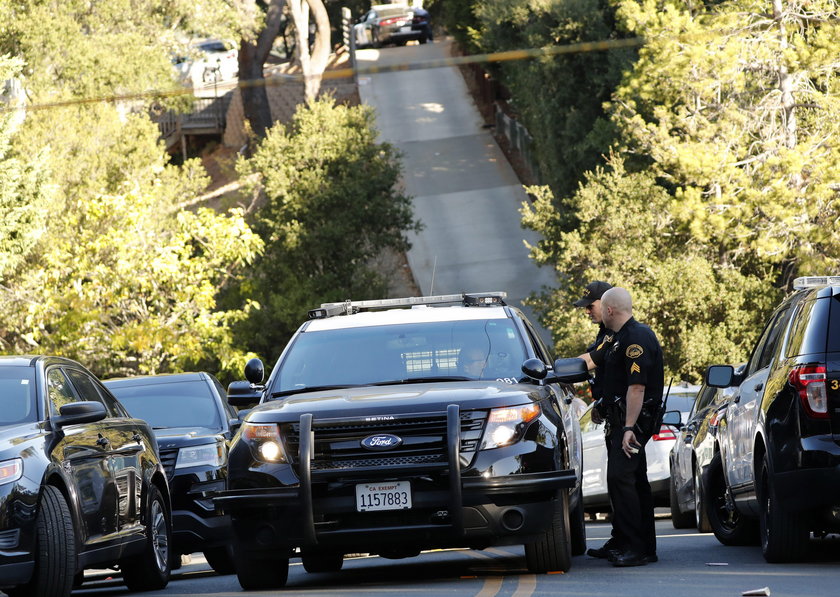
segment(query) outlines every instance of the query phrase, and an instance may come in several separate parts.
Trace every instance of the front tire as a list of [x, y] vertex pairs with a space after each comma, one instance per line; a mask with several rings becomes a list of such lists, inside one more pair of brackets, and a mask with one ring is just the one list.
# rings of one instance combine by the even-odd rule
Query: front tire
[[585, 516], [583, 502], [582, 489], [579, 487], [577, 491], [577, 505], [571, 513], [569, 517], [571, 536], [571, 555], [575, 556], [584, 554], [587, 548], [586, 541], [586, 535]]
[[229, 546], [222, 546], [204, 550], [203, 554], [208, 563], [218, 575], [229, 575], [236, 573], [236, 567], [234, 561], [232, 548]]
[[338, 572], [343, 567], [344, 554], [338, 552], [308, 551], [304, 551], [301, 558], [304, 569], [309, 573]]
[[[682, 512], [680, 509], [674, 477], [672, 473], [669, 483], [669, 497], [672, 526], [676, 529], [693, 528], [695, 524], [694, 512]], [[673, 465], [671, 469], [673, 472]]]
[[707, 533], [712, 532], [712, 527], [710, 523], [706, 505], [707, 499], [704, 495], [701, 471], [695, 463], [694, 474], [694, 503], [695, 525], [698, 531], [702, 533]]
[[268, 557], [255, 557], [253, 552], [247, 552], [241, 549], [235, 549], [234, 556], [237, 577], [240, 585], [245, 591], [278, 589], [284, 587], [288, 579], [289, 557], [276, 557], [273, 553]]
[[14, 597], [28, 595], [36, 595], [40, 597], [64, 597], [70, 595], [75, 577], [76, 555], [76, 543], [71, 513], [63, 495], [58, 488], [49, 485], [44, 488], [39, 504], [39, 511], [36, 522], [36, 542], [35, 567], [32, 578], [27, 584], [11, 589], [5, 589], [8, 595]]
[[533, 573], [544, 573], [552, 571], [558, 571], [567, 572], [571, 565], [571, 544], [569, 532], [569, 502], [567, 490], [560, 490], [554, 504], [554, 510], [551, 523], [538, 540], [525, 546], [526, 563], [529, 571]]
[[750, 545], [756, 543], [757, 533], [755, 521], [743, 517], [732, 502], [724, 477], [721, 455], [717, 454], [709, 464], [707, 482], [705, 489], [701, 495], [708, 498], [706, 505], [706, 512], [713, 532], [720, 543], [731, 546], [738, 545]]
[[762, 550], [765, 560], [769, 563], [791, 562], [801, 560], [808, 552], [810, 534], [806, 522], [805, 515], [801, 512], [793, 512], [785, 510], [780, 503], [770, 482], [770, 468], [768, 458], [765, 453], [760, 470], [759, 481], [761, 510], [760, 517], [760, 535]]
[[159, 590], [165, 588], [168, 583], [171, 572], [170, 552], [171, 536], [171, 514], [167, 503], [156, 486], [150, 484], [146, 514], [146, 522], [147, 542], [140, 554], [126, 558], [120, 561], [120, 566], [125, 584], [132, 591], [144, 591]]

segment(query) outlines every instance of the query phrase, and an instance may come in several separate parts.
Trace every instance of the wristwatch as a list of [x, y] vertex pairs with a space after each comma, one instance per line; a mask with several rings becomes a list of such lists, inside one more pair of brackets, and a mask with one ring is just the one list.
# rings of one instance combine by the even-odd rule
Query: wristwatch
[[624, 433], [628, 431], [633, 431], [635, 434], [635, 426], [625, 426], [622, 428], [622, 432]]

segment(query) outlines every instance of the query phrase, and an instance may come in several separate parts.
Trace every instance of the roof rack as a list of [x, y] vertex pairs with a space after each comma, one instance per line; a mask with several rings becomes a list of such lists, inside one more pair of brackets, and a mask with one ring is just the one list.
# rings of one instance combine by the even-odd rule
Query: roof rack
[[840, 285], [840, 276], [807, 276], [805, 277], [799, 277], [794, 280], [793, 285], [793, 289], [798, 290], [833, 285]]
[[490, 292], [472, 293], [386, 299], [358, 301], [347, 300], [343, 302], [327, 303], [321, 304], [320, 308], [313, 309], [308, 312], [309, 319], [322, 319], [334, 316], [354, 314], [362, 310], [370, 310], [449, 303], [461, 303], [464, 307], [477, 306], [499, 306], [506, 305], [504, 300], [507, 295], [505, 291], [494, 291]]

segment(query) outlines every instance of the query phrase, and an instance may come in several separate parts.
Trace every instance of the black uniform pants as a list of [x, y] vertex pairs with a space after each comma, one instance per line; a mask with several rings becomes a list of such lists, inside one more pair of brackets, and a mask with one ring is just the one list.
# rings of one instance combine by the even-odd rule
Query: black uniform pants
[[[607, 479], [608, 492], [613, 510], [613, 540], [623, 549], [628, 549], [644, 555], [652, 555], [656, 553], [656, 540], [652, 492], [647, 477], [647, 465], [644, 444], [638, 453], [628, 458], [622, 449], [623, 432], [620, 427], [611, 432], [607, 437], [608, 448]], [[637, 438], [645, 444], [647, 438]]]

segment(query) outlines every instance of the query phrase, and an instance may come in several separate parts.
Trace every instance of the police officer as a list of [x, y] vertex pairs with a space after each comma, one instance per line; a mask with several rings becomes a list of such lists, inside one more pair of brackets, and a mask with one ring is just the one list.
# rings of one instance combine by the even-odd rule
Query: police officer
[[[586, 348], [586, 353], [592, 352], [612, 340], [612, 332], [603, 325], [602, 317], [601, 296], [613, 286], [605, 281], [593, 281], [586, 286], [586, 291], [583, 297], [572, 304], [577, 307], [583, 308], [593, 323], [597, 324], [599, 328], [594, 342]], [[596, 368], [590, 381], [592, 397], [596, 403], [601, 397], [601, 378], [600, 369]], [[593, 412], [593, 417], [596, 423], [601, 423], [601, 414], [596, 408]]]
[[607, 408], [610, 430], [607, 437], [608, 451], [607, 477], [608, 491], [613, 508], [613, 537], [602, 549], [602, 555], [597, 555], [598, 550], [590, 550], [590, 555], [609, 558], [614, 566], [638, 566], [657, 561], [653, 502], [651, 490], [647, 477], [647, 466], [644, 446], [653, 433], [653, 427], [661, 402], [664, 383], [663, 355], [658, 340], [651, 329], [633, 319], [631, 296], [625, 288], [613, 288], [606, 291], [601, 298], [602, 319], [606, 328], [615, 332], [611, 343], [596, 349], [583, 356], [590, 368], [600, 367], [603, 383], [601, 389]]

